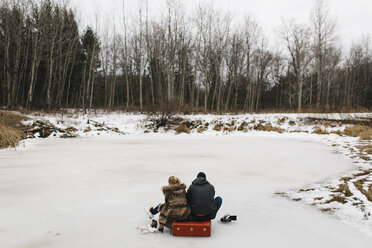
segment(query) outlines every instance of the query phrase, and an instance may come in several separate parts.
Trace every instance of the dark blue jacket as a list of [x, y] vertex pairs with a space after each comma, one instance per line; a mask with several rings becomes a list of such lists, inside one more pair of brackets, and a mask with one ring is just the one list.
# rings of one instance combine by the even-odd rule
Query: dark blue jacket
[[205, 178], [199, 177], [194, 180], [190, 186], [187, 191], [187, 201], [190, 206], [193, 215], [211, 215], [215, 213], [217, 209], [217, 206], [214, 198], [215, 194], [215, 190], [213, 185], [209, 183]]

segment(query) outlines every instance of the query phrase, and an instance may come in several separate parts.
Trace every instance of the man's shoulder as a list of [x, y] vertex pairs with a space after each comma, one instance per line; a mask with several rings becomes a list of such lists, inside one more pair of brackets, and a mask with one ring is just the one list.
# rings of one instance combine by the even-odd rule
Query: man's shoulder
[[214, 187], [213, 184], [212, 184], [208, 181], [206, 180], [207, 183], [206, 184], [211, 186]]
[[215, 190], [214, 185], [209, 182], [205, 185], [207, 185], [207, 187], [214, 191]]

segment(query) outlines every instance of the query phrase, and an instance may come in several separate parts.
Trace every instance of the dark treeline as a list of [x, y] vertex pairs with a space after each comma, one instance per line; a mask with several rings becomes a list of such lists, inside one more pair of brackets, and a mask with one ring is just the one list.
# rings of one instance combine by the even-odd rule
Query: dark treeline
[[363, 37], [347, 50], [341, 47], [335, 23], [330, 16], [328, 4], [321, 0], [316, 1], [308, 24], [300, 24], [295, 21], [283, 21], [276, 42], [282, 49], [272, 49], [257, 22], [248, 16], [240, 24], [228, 13], [224, 13], [211, 6], [200, 4], [190, 15], [183, 13], [181, 2], [168, 0], [162, 17], [150, 18], [146, 4], [136, 10], [129, 23], [124, 7], [121, 33], [114, 25], [113, 32], [99, 35], [95, 26], [79, 30], [75, 13], [70, 6], [51, 1], [3, 1], [0, 5], [0, 104], [9, 108], [21, 107], [29, 109], [94, 108], [159, 109], [169, 106], [182, 110], [225, 111], [240, 111], [255, 112], [267, 109], [294, 110], [299, 111], [303, 109], [326, 110], [368, 108], [372, 107], [372, 53], [370, 49], [371, 41]]

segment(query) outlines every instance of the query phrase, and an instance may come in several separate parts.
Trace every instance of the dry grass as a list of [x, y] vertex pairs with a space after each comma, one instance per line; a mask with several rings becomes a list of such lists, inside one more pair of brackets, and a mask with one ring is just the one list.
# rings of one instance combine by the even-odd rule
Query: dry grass
[[285, 197], [287, 197], [287, 194], [284, 192], [276, 192], [273, 194]]
[[340, 131], [333, 131], [329, 132], [332, 134], [336, 134], [342, 136], [344, 133]]
[[323, 123], [324, 127], [328, 128], [329, 127], [333, 128], [337, 127], [341, 125], [341, 123], [329, 122], [327, 121]]
[[333, 202], [338, 202], [343, 204], [347, 203], [347, 199], [346, 201], [345, 197], [338, 195], [332, 195], [332, 198], [329, 200], [325, 202], [327, 204]]
[[13, 147], [14, 147], [18, 145], [20, 140], [26, 137], [25, 130], [24, 132], [24, 127], [21, 122], [21, 121], [29, 119], [27, 117], [12, 113], [4, 111], [0, 111], [0, 148]]
[[321, 135], [325, 134], [329, 134], [329, 132], [326, 132], [328, 131], [322, 129], [320, 126], [316, 126], [313, 132], [314, 133], [319, 134], [323, 134]]
[[315, 190], [312, 188], [307, 188], [309, 189], [300, 189], [299, 192], [307, 192]]
[[368, 175], [372, 173], [372, 169], [370, 170], [365, 170], [354, 175], [352, 176], [357, 177], [364, 176]]
[[365, 183], [367, 179], [365, 178], [359, 180], [355, 182], [354, 183], [355, 187], [363, 194], [364, 194], [369, 201], [372, 202], [372, 185], [369, 185], [369, 186], [368, 190], [365, 190], [364, 187], [364, 183]]
[[240, 131], [244, 131], [245, 130], [247, 125], [249, 125], [245, 122], [242, 122], [239, 126], [237, 130]]
[[230, 127], [236, 126], [235, 125], [235, 120], [230, 121], [232, 122], [225, 124]]
[[183, 123], [181, 124], [180, 124], [176, 127], [175, 132], [176, 130], [176, 134], [185, 133], [189, 134], [190, 132], [190, 128], [186, 125], [188, 124]]
[[290, 126], [291, 125], [292, 126], [296, 124], [296, 122], [292, 120], [288, 122]]
[[223, 127], [221, 124], [216, 124], [213, 129], [213, 130], [217, 131], [221, 131]]
[[320, 210], [323, 212], [330, 212], [333, 210], [330, 208], [321, 208]]
[[223, 129], [224, 132], [231, 132], [235, 130], [235, 128], [230, 126], [225, 126]]
[[288, 118], [286, 117], [284, 117], [280, 119], [277, 121], [278, 126], [279, 125], [280, 125], [284, 123]]
[[89, 127], [88, 127], [82, 131], [85, 133], [92, 131], [93, 130]]
[[371, 160], [370, 157], [367, 156], [361, 153], [358, 154], [359, 158], [360, 158], [366, 161], [370, 161]]
[[205, 126], [201, 126], [197, 128], [197, 132], [199, 133], [203, 133], [203, 132], [207, 131], [208, 128]]
[[29, 118], [16, 114], [4, 111], [0, 111], [0, 124], [7, 126], [14, 127], [22, 127], [21, 121], [26, 120], [30, 119]]
[[363, 152], [367, 154], [372, 155], [372, 144], [365, 144], [367, 145], [362, 145], [355, 147], [357, 148]]
[[76, 132], [79, 130], [73, 127], [68, 127], [70, 128], [64, 129], [68, 132]]
[[338, 189], [332, 191], [332, 192], [337, 193], [341, 193], [347, 197], [349, 197], [353, 195], [348, 186], [347, 181], [344, 183], [339, 185]]
[[300, 133], [307, 132], [302, 130], [301, 130], [297, 129], [289, 132], [294, 133]]
[[1, 124], [0, 125], [0, 148], [15, 147], [18, 145], [20, 140], [26, 137], [25, 133], [19, 129], [8, 126]]
[[355, 137], [359, 137], [363, 140], [372, 140], [372, 128], [368, 126], [362, 125], [354, 125], [345, 128], [344, 133], [345, 135]]
[[282, 133], [285, 131], [281, 128], [277, 127], [273, 127], [270, 123], [266, 125], [262, 125], [261, 123], [256, 125], [252, 128], [255, 130], [260, 131], [272, 131], [280, 133]]

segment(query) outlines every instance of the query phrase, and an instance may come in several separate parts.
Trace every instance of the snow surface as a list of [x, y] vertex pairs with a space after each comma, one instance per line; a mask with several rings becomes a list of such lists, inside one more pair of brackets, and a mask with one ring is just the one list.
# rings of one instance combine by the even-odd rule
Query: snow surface
[[[262, 135], [267, 133], [255, 132], [248, 135], [187, 135], [159, 134], [89, 137], [70, 139], [49, 138], [42, 140], [33, 140], [31, 146], [26, 145], [26, 149], [7, 149], [0, 152], [0, 246], [8, 248], [19, 247], [224, 247], [367, 247], [371, 247], [372, 237], [358, 229], [339, 220], [333, 215], [324, 213], [309, 205], [278, 196], [274, 192], [284, 192], [305, 187], [310, 184], [323, 182], [330, 178], [355, 170], [352, 161], [337, 153], [336, 149], [302, 134], [288, 134]], [[142, 209], [164, 201], [160, 187], [165, 185], [170, 175], [175, 175], [188, 185], [199, 171], [205, 171], [208, 179], [214, 184], [217, 194], [223, 198], [223, 204], [217, 217], [227, 213], [238, 215], [238, 222], [223, 224], [215, 220], [212, 224], [212, 238], [172, 237], [168, 232], [141, 234], [137, 228], [151, 223]], [[137, 130], [136, 124], [141, 116], [137, 116], [128, 130]]]

